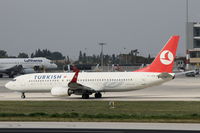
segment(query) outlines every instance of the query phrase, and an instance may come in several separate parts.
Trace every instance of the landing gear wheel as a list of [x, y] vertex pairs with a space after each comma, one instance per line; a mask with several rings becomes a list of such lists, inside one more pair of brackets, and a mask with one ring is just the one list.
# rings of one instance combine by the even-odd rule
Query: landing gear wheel
[[99, 92], [97, 93], [95, 93], [95, 98], [101, 98], [102, 96], [103, 95]]
[[89, 99], [89, 94], [82, 94], [82, 99]]
[[38, 66], [34, 66], [33, 68], [35, 72], [39, 72], [40, 71], [40, 67]]
[[24, 91], [21, 96], [22, 99], [25, 99], [26, 97]]
[[14, 78], [14, 75], [9, 75], [9, 78]]
[[73, 91], [69, 89], [68, 90], [68, 96], [71, 96], [72, 93], [73, 95]]

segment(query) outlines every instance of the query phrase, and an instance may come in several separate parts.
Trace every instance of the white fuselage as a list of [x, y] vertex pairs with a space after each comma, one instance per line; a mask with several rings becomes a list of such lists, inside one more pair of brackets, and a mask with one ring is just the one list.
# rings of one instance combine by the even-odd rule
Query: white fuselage
[[56, 64], [53, 63], [49, 60], [45, 58], [3, 58], [1, 59], [0, 60], [0, 71], [1, 71], [12, 68], [14, 66], [19, 65], [23, 65], [21, 66], [25, 69], [29, 68], [33, 68], [35, 66], [41, 66], [39, 67], [43, 66], [47, 68], [55, 68], [57, 67]]
[[[161, 73], [143, 72], [80, 72], [78, 76], [77, 84], [78, 83], [91, 88], [98, 92], [114, 92], [127, 91], [131, 91], [140, 89], [152, 86], [161, 84], [172, 79], [173, 78], [170, 78], [164, 79], [157, 76]], [[68, 88], [68, 84], [72, 79], [74, 75], [74, 73], [39, 73], [35, 74], [29, 74], [17, 77], [8, 83], [7, 82], [6, 87], [12, 90], [13, 90], [21, 92], [50, 92], [52, 88], [57, 87], [61, 87]], [[170, 75], [174, 76], [173, 72]]]

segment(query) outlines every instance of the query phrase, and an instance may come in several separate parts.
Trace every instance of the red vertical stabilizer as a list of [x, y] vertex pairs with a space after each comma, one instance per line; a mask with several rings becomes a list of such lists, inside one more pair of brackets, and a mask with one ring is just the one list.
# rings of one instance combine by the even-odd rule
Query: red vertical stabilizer
[[179, 39], [180, 37], [176, 35], [172, 36], [170, 38], [163, 48], [156, 57], [152, 63], [148, 66], [138, 70], [134, 71], [135, 72], [159, 72], [164, 73], [162, 72], [172, 73], [173, 66], [174, 64], [174, 60], [176, 56], [176, 52], [178, 44]]

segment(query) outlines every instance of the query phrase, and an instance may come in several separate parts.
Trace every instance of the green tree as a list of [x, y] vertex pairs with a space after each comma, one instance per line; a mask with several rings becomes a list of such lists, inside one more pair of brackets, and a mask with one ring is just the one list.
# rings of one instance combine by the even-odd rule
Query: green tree
[[18, 58], [29, 58], [28, 54], [21, 52], [23, 53], [20, 53], [18, 54]]
[[82, 51], [80, 51], [79, 54], [79, 62], [82, 62], [83, 58]]
[[84, 65], [85, 64], [87, 63], [87, 59], [85, 51], [83, 54], [83, 61], [82, 59]]
[[44, 49], [42, 50], [39, 49], [34, 52], [36, 53], [32, 53], [31, 56], [32, 57], [44, 57], [51, 60], [60, 60], [65, 59], [65, 56], [62, 55], [62, 53], [55, 51], [57, 52], [51, 52], [51, 51], [47, 49]]
[[62, 60], [66, 58], [61, 54], [63, 53], [57, 52], [53, 52], [51, 55], [51, 59], [54, 60]]
[[0, 58], [7, 58], [8, 56], [6, 51], [4, 50], [0, 50]]

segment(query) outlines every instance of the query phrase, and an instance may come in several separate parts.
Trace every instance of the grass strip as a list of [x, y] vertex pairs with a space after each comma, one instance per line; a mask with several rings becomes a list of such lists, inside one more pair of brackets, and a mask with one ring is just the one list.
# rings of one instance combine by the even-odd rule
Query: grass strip
[[135, 114], [129, 114], [131, 115], [123, 114], [116, 115], [108, 114], [92, 114], [94, 115], [88, 114], [84, 114], [72, 113], [68, 113], [58, 114], [60, 113], [49, 114], [41, 112], [37, 112], [39, 113], [31, 113], [27, 114], [19, 113], [0, 113], [0, 117], [44, 117], [61, 118], [88, 118], [105, 119], [200, 119], [200, 114], [196, 114], [178, 115], [167, 114], [159, 115], [145, 115], [139, 114], [141, 115]]
[[119, 101], [115, 102], [114, 108], [111, 107], [108, 101], [0, 101], [0, 120], [3, 121], [119, 121], [150, 122], [200, 122], [200, 102], [178, 102], [159, 101], [161, 102], [153, 101], [137, 101], [131, 102]]

